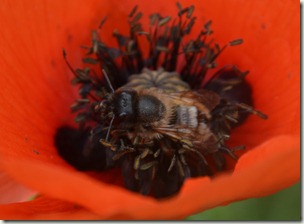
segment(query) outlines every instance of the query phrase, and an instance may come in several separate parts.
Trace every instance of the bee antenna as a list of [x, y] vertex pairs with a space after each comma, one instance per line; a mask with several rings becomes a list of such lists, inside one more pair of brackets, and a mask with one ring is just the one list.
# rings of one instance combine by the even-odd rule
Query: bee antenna
[[113, 94], [115, 92], [113, 87], [107, 74], [105, 70], [103, 68], [102, 71], [110, 88]]
[[112, 127], [113, 122], [115, 117], [114, 113], [113, 115], [108, 128], [105, 140], [107, 142], [109, 137], [110, 131]]

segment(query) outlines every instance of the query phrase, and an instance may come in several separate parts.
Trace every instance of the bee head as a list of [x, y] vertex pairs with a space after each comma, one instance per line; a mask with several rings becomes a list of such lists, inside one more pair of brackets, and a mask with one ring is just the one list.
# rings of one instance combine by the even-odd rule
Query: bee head
[[112, 102], [111, 107], [112, 105], [112, 110], [116, 118], [116, 119], [121, 120], [128, 122], [132, 122], [135, 120], [136, 116], [136, 103], [137, 95], [136, 91], [135, 91], [131, 89], [123, 89], [121, 90], [117, 90], [113, 95]]

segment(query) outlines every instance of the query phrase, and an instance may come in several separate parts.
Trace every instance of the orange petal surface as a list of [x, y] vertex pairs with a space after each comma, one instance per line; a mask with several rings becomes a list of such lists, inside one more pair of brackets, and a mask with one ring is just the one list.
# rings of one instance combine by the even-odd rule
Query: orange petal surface
[[34, 196], [36, 192], [18, 183], [5, 173], [0, 171], [0, 204], [4, 204], [8, 203], [19, 202], [25, 201]]
[[41, 196], [34, 200], [26, 202], [9, 204], [7, 205], [0, 205], [0, 218], [7, 220], [22, 220], [26, 219], [37, 220], [82, 220], [98, 219], [100, 217], [95, 214], [72, 203], [65, 202], [50, 198]]
[[[8, 168], [8, 172], [13, 176], [17, 176], [20, 181], [30, 186], [37, 188], [43, 193], [53, 197], [59, 198], [82, 205], [100, 215], [100, 219], [120, 219], [126, 217], [134, 219], [166, 219], [181, 218], [187, 215], [225, 203], [252, 197], [259, 197], [274, 193], [278, 190], [289, 186], [299, 180], [300, 168], [298, 144], [297, 140], [291, 137], [284, 136], [280, 136], [264, 143], [260, 146], [241, 157], [233, 173], [224, 175], [213, 180], [206, 178], [197, 178], [188, 180], [179, 195], [167, 200], [159, 201], [132, 193], [122, 188], [108, 184], [104, 184], [90, 178], [82, 173], [71, 173], [58, 167], [44, 164], [30, 163], [27, 161], [17, 160], [10, 160], [3, 162]], [[276, 148], [277, 153], [273, 153], [272, 147]], [[26, 170], [20, 169], [27, 166]], [[187, 205], [182, 207], [175, 205]]]
[[[208, 178], [200, 178], [188, 180], [178, 195], [171, 199], [159, 201], [132, 193], [122, 188], [104, 183], [76, 171], [62, 160], [57, 154], [53, 144], [53, 137], [57, 127], [72, 123], [69, 107], [77, 93], [70, 85], [71, 74], [64, 63], [61, 51], [65, 47], [72, 65], [80, 66], [82, 52], [79, 46], [90, 42], [90, 31], [97, 26], [104, 15], [108, 15], [108, 21], [105, 25], [102, 34], [110, 39], [113, 27], [118, 27], [122, 32], [126, 30], [125, 23], [129, 12], [136, 3], [146, 16], [153, 12], [163, 12], [176, 15], [175, 1], [138, 2], [134, 1], [121, 2], [87, 1], [27, 1], [3, 1], [0, 9], [1, 25], [0, 45], [2, 52], [0, 58], [0, 65], [2, 73], [0, 77], [0, 112], [1, 118], [0, 167], [18, 181], [48, 196], [83, 206], [97, 214], [101, 218], [165, 219], [182, 218], [192, 213], [237, 200], [268, 195], [293, 184], [300, 179], [300, 145], [299, 141], [300, 119], [300, 90], [299, 3], [295, 1], [279, 1], [275, 0], [255, 1], [229, 0], [197, 1], [181, 1], [182, 5], [196, 4], [197, 23], [193, 32], [197, 32], [208, 19], [213, 19], [214, 39], [221, 44], [242, 37], [246, 43], [237, 47], [228, 49], [219, 57], [218, 65], [235, 64], [243, 70], [250, 69], [248, 79], [251, 84], [256, 107], [269, 115], [269, 120], [265, 121], [253, 116], [233, 133], [231, 144], [246, 144], [249, 150], [239, 160], [232, 174], [224, 174], [212, 180]], [[62, 213], [57, 213], [59, 220]]]

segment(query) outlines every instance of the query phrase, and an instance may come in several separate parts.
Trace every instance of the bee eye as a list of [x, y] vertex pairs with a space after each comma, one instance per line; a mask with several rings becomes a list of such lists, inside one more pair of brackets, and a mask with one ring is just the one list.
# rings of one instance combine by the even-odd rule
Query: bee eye
[[127, 108], [128, 106], [128, 99], [124, 98], [122, 98], [121, 101], [121, 105], [123, 108]]
[[134, 106], [135, 108], [135, 92], [131, 91], [121, 91], [123, 92], [119, 92], [115, 93], [113, 101], [114, 106], [114, 110], [113, 111], [116, 116], [121, 118], [126, 121], [130, 121], [134, 119], [135, 115]]

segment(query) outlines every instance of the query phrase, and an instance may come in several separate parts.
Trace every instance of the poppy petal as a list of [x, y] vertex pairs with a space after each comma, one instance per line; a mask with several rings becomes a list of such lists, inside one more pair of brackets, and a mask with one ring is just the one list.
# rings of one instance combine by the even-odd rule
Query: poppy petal
[[[224, 174], [211, 181], [208, 177], [188, 180], [179, 195], [171, 199], [159, 201], [134, 194], [121, 188], [99, 182], [82, 173], [77, 172], [65, 163], [57, 154], [53, 144], [53, 137], [57, 127], [72, 122], [68, 107], [72, 102], [76, 93], [69, 85], [70, 76], [63, 75], [68, 73], [61, 56], [61, 47], [67, 48], [68, 52], [76, 49], [91, 38], [78, 30], [89, 30], [100, 16], [97, 12], [108, 12], [112, 18], [125, 19], [134, 2], [119, 3], [115, 9], [111, 3], [106, 4], [100, 1], [92, 1], [88, 4], [80, 1], [61, 3], [63, 1], [37, 1], [31, 5], [21, 2], [4, 1], [0, 10], [1, 19], [0, 24], [4, 28], [0, 37], [0, 46], [5, 56], [0, 58], [0, 66], [4, 75], [0, 76], [1, 99], [0, 119], [2, 141], [0, 143], [0, 164], [2, 169], [22, 183], [52, 197], [80, 204], [99, 214], [103, 218], [128, 217], [136, 219], [148, 219], [157, 218], [161, 219], [178, 218], [218, 205], [236, 200], [266, 195], [291, 185], [299, 180], [299, 31], [299, 4], [294, 1], [279, 2], [274, 0], [262, 1], [216, 0], [211, 2], [201, 2], [197, 4], [197, 14], [202, 18], [214, 20], [215, 38], [223, 44], [232, 39], [241, 37], [245, 39], [245, 44], [235, 49], [224, 52], [219, 59], [219, 65], [233, 63], [242, 68], [252, 70], [248, 78], [254, 90], [255, 106], [268, 114], [270, 119], [266, 122], [252, 116], [241, 128], [237, 129], [231, 143], [235, 144], [246, 143], [250, 149], [239, 160], [232, 175]], [[149, 15], [150, 11], [176, 11], [175, 7], [171, 7], [172, 2], [160, 2], [156, 4], [140, 3], [142, 7]], [[71, 61], [77, 65], [81, 59], [80, 50], [71, 56]], [[283, 15], [285, 20], [277, 22]], [[109, 23], [108, 27], [117, 26]], [[102, 10], [94, 10], [100, 6]], [[180, 208], [179, 204], [187, 205]], [[186, 5], [187, 0], [181, 3]], [[120, 23], [118, 27], [123, 29]]]
[[0, 171], [0, 204], [5, 204], [9, 203], [25, 201], [27, 200], [34, 195], [35, 195], [35, 191], [31, 190], [26, 187], [22, 185], [21, 185], [15, 181], [9, 176], [5, 173]]
[[[189, 214], [207, 209], [220, 204], [245, 199], [251, 197], [259, 197], [267, 195], [289, 186], [299, 180], [300, 174], [299, 139], [296, 137], [280, 136], [270, 140], [241, 157], [233, 174], [227, 174], [212, 181], [208, 178], [200, 178], [188, 180], [179, 195], [171, 199], [159, 201], [132, 193], [119, 187], [104, 184], [92, 179], [81, 173], [73, 174], [59, 167], [34, 163], [20, 159], [1, 161], [7, 168], [8, 173], [15, 177], [21, 182], [53, 197], [83, 205], [101, 216], [101, 218], [116, 218], [122, 215], [128, 215], [135, 219], [148, 219], [157, 218], [161, 219], [176, 218], [176, 215], [183, 217]], [[177, 204], [187, 204], [182, 208], [175, 206]], [[274, 146], [277, 153], [272, 152]], [[204, 200], [194, 200], [198, 198], [204, 198]], [[49, 184], [44, 184], [43, 178]], [[84, 188], [89, 189], [84, 191]]]
[[65, 202], [50, 198], [41, 196], [34, 200], [26, 202], [10, 204], [6, 205], [0, 205], [0, 217], [5, 220], [25, 220], [23, 219], [32, 220], [55, 220], [53, 219], [62, 220], [88, 220], [92, 219], [95, 220], [100, 218], [95, 214], [72, 203]]
[[[1, 143], [1, 150], [13, 156], [18, 156], [46, 161], [50, 163], [65, 164], [56, 154], [53, 144], [53, 137], [57, 127], [64, 124], [73, 123], [69, 106], [73, 101], [75, 93], [70, 84], [71, 75], [64, 62], [62, 54], [62, 47], [66, 48], [67, 52], [71, 52], [70, 49], [79, 49], [81, 44], [85, 44], [90, 38], [90, 30], [93, 24], [98, 24], [99, 18], [93, 18], [92, 14], [96, 7], [106, 11], [107, 5], [99, 1], [89, 1], [82, 5], [78, 0], [64, 2], [58, 1], [36, 1], [29, 3], [18, 1], [2, 1], [0, 11], [1, 19], [0, 24], [2, 28], [0, 39], [0, 45], [2, 52], [0, 59], [0, 66], [3, 74], [0, 78], [1, 99], [0, 100], [1, 106], [0, 110], [1, 118], [0, 122], [1, 126], [0, 135], [6, 140]], [[86, 30], [78, 34], [69, 32], [70, 27]], [[81, 54], [79, 50], [79, 53], [70, 55], [71, 58], [81, 62]]]

